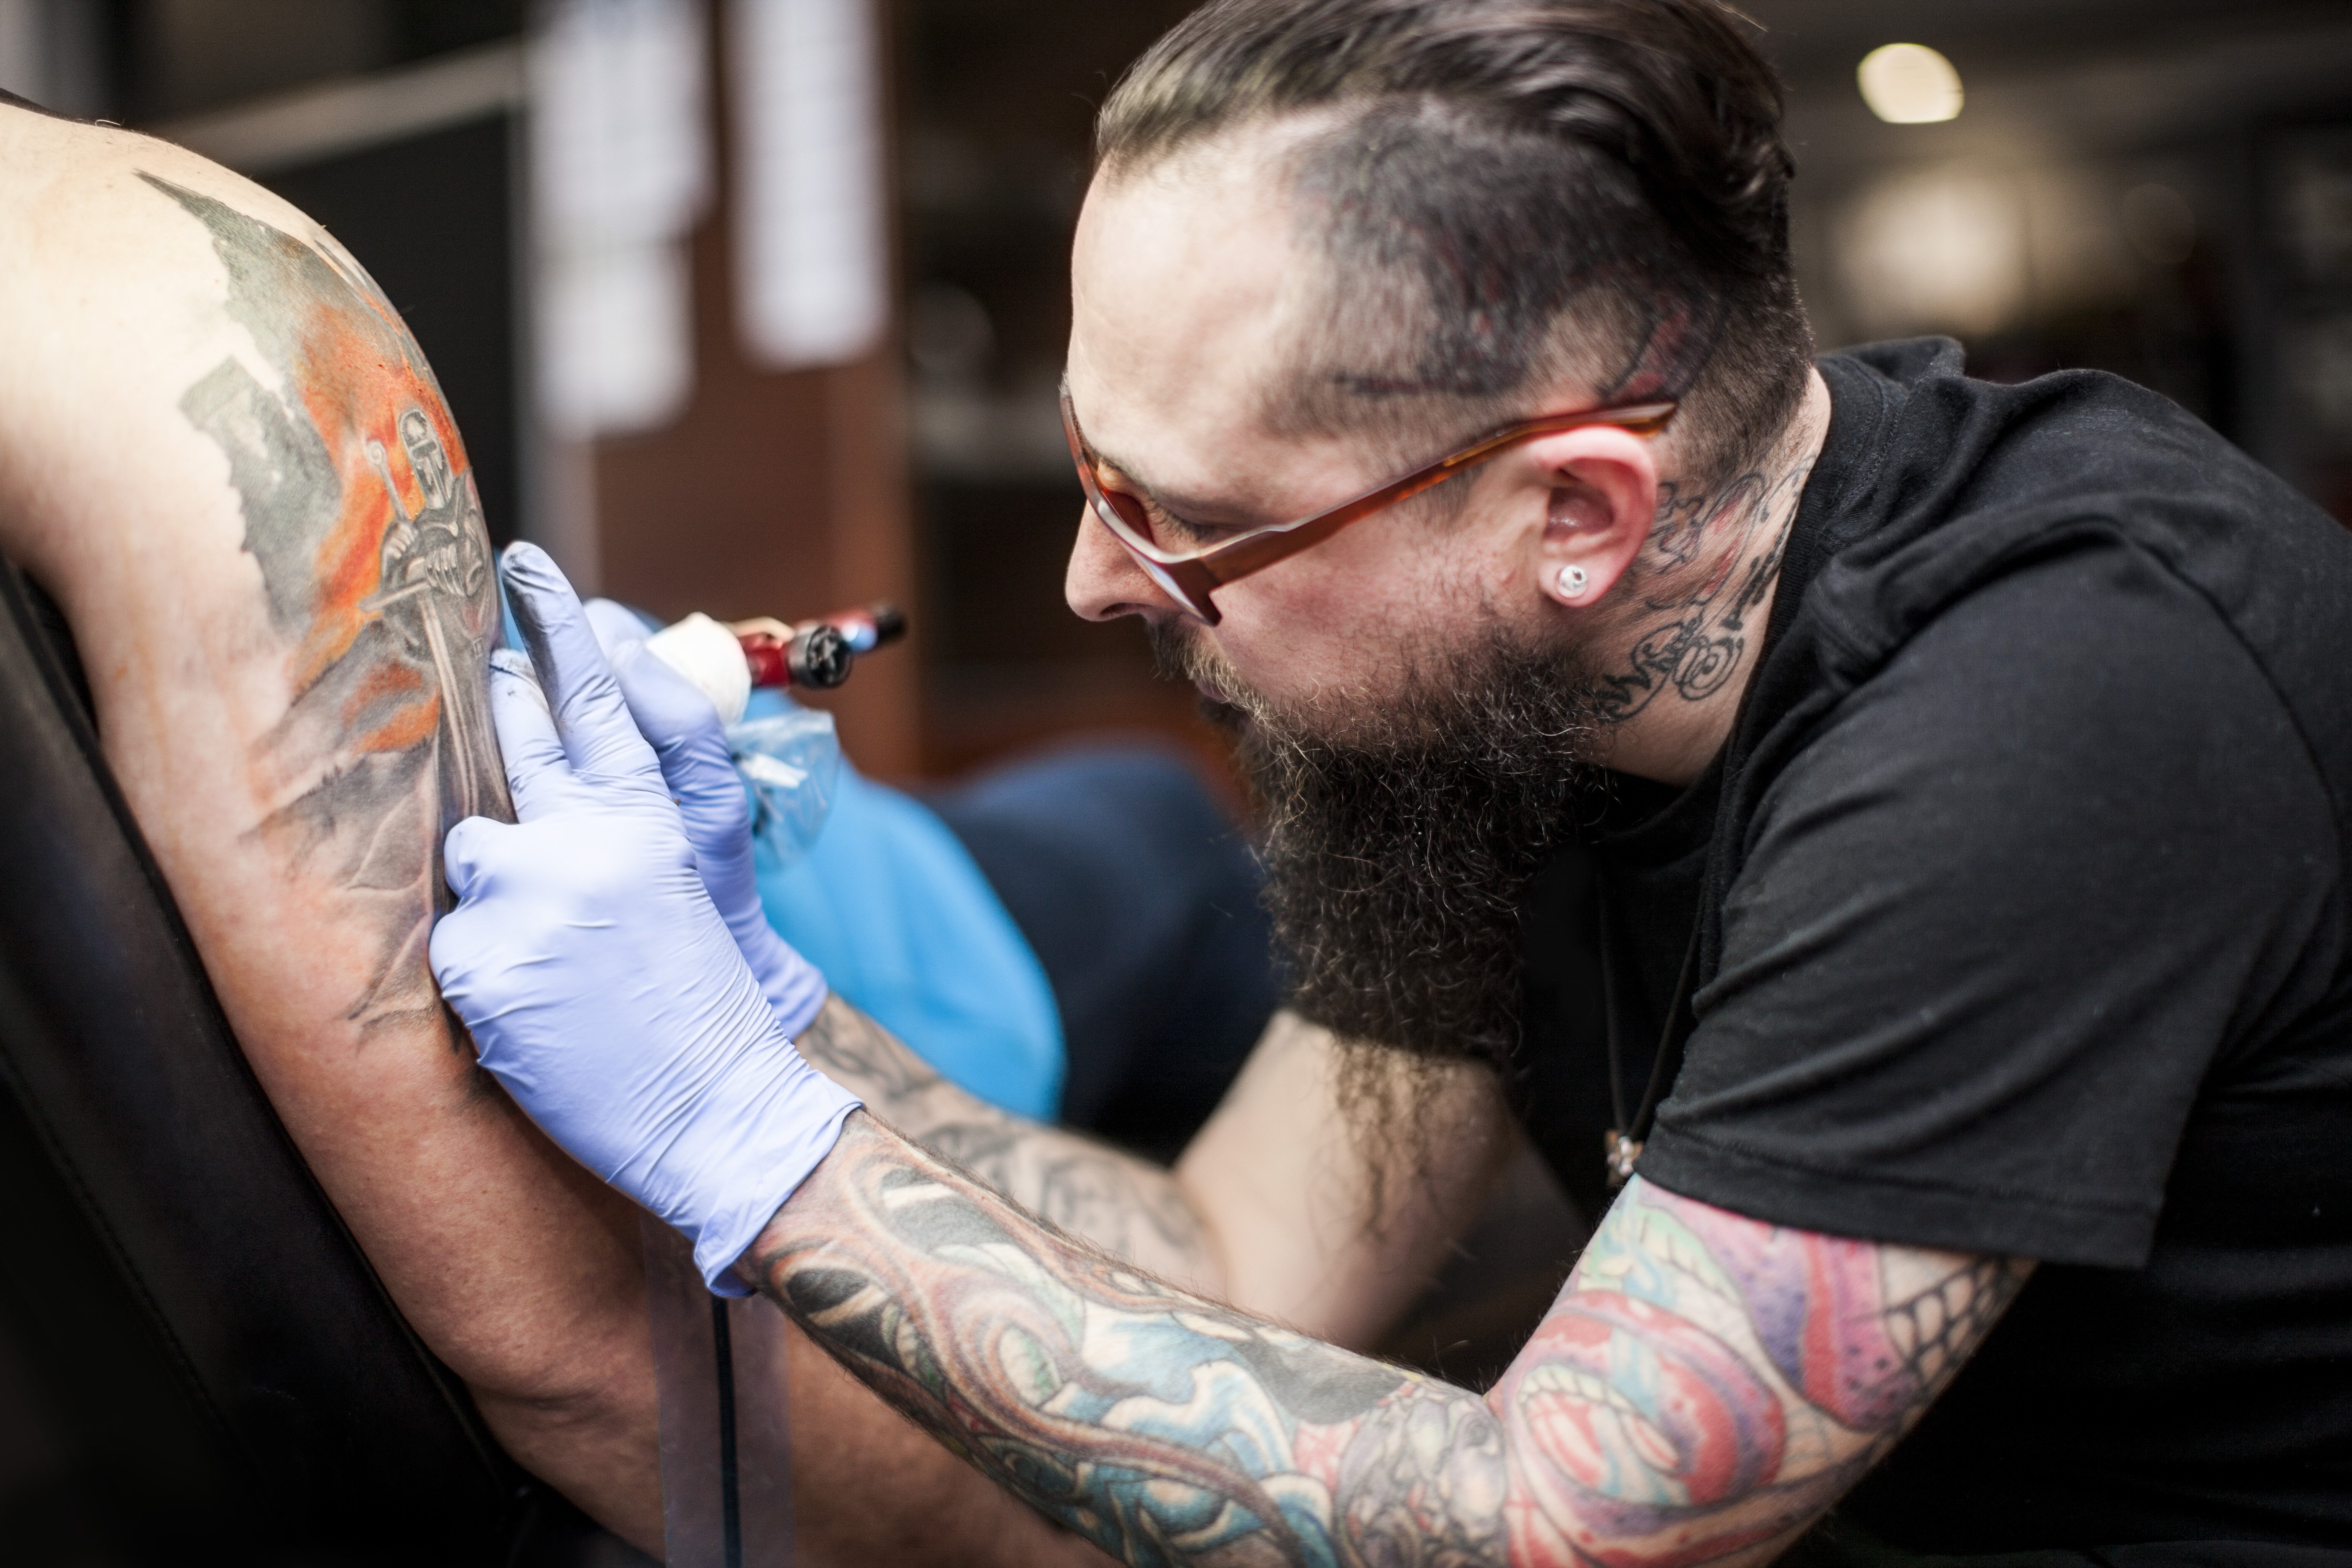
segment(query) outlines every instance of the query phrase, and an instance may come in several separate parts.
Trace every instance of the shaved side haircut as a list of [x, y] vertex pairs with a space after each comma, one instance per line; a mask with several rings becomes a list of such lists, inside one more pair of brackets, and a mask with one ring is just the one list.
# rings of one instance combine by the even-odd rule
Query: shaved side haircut
[[1812, 347], [1790, 264], [1786, 190], [1794, 167], [1780, 138], [1781, 91], [1742, 18], [1712, 0], [1212, 0], [1161, 39], [1128, 71], [1097, 117], [1096, 169], [1112, 180], [1133, 175], [1227, 132], [1298, 116], [1318, 119], [1286, 169], [1307, 244], [1328, 258], [1315, 326], [1297, 348], [1295, 374], [1267, 393], [1266, 418], [1286, 433], [1365, 437], [1399, 459], [1430, 457], [1511, 418], [1555, 410], [1522, 405], [1563, 379], [1589, 383], [1605, 401], [1677, 396], [1685, 403], [1679, 437], [1690, 479], [1719, 481], [1769, 446], [1801, 404]]

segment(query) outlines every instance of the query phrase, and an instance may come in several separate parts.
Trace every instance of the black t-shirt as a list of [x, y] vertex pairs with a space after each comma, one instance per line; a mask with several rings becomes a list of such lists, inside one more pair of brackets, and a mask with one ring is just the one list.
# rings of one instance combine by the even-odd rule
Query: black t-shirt
[[1882, 1537], [1920, 1552], [1981, 1552], [2158, 1542], [2245, 1542], [2352, 1549], [2352, 970], [2347, 900], [2352, 746], [2352, 535], [2169, 403], [2111, 376], [2069, 372], [2013, 388], [1966, 380], [1955, 344], [1923, 341], [1824, 356], [1832, 426], [1795, 521], [1764, 655], [1727, 747], [1704, 780], [1680, 794], [1623, 778], [1593, 841], [1548, 871], [1530, 904], [1526, 1122], [1568, 1187], [1597, 1210], [1609, 1107], [1594, 910], [1608, 910], [1627, 1095], [1638, 1098], [1696, 921], [1698, 983], [1685, 1058], [1637, 1168], [1663, 1188], [1778, 1224], [1870, 1239], [2034, 1258], [2043, 1264], [1971, 1364], [1846, 1508]]

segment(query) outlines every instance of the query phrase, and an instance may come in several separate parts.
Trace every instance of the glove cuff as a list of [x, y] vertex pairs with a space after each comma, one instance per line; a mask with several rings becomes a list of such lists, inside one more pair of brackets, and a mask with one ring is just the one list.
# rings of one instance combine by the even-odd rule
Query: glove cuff
[[824, 974], [801, 956], [769, 926], [754, 906], [755, 929], [736, 931], [740, 945], [778, 1025], [787, 1036], [796, 1037], [811, 1026], [830, 993]]
[[804, 1062], [795, 1048], [787, 1047], [780, 1070], [761, 1090], [727, 1098], [728, 1109], [717, 1126], [701, 1126], [696, 1141], [725, 1161], [709, 1188], [715, 1198], [700, 1215], [672, 1220], [693, 1242], [696, 1263], [714, 1294], [731, 1297], [754, 1293], [732, 1271], [778, 1211], [835, 1147], [849, 1112], [860, 1109], [863, 1101]]

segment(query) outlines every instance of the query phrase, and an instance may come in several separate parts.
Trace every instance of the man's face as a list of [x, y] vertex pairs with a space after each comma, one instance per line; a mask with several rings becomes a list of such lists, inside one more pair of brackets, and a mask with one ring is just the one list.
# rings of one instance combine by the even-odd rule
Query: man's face
[[[1306, 1012], [1343, 1034], [1438, 1055], [1500, 1056], [1517, 1037], [1516, 901], [1578, 802], [1597, 724], [1577, 639], [1529, 582], [1546, 521], [1545, 494], [1480, 477], [1451, 508], [1427, 501], [1370, 517], [1302, 553], [1219, 591], [1220, 626], [1201, 626], [1163, 598], [1097, 521], [1082, 520], [1068, 577], [1072, 607], [1091, 618], [1142, 615], [1164, 668], [1193, 680], [1214, 715], [1232, 726], [1267, 815], [1269, 898]], [[1114, 479], [1199, 528], [1242, 528], [1298, 519], [1392, 479], [1402, 462], [1360, 437], [1279, 435], [1282, 394], [1328, 307], [1324, 255], [1299, 240], [1275, 164], [1280, 140], [1222, 145], [1093, 190], [1080, 222], [1074, 263], [1074, 331], [1067, 374], [1076, 418]]]
[[[1129, 178], [1095, 186], [1080, 220], [1074, 259], [1070, 393], [1083, 431], [1122, 483], [1203, 532], [1295, 521], [1393, 479], [1404, 461], [1360, 438], [1277, 433], [1281, 397], [1326, 306], [1325, 258], [1297, 237], [1277, 163], [1292, 137], [1273, 131], [1202, 149]], [[1301, 554], [1217, 592], [1222, 624], [1174, 632], [1200, 647], [1205, 696], [1241, 697], [1335, 728], [1391, 696], [1405, 675], [1402, 650], [1457, 643], [1512, 600], [1508, 528], [1480, 527], [1475, 515], [1436, 522], [1426, 500], [1364, 520]], [[1098, 524], [1082, 527], [1066, 584], [1074, 609], [1091, 619], [1139, 613], [1158, 626], [1182, 620]]]

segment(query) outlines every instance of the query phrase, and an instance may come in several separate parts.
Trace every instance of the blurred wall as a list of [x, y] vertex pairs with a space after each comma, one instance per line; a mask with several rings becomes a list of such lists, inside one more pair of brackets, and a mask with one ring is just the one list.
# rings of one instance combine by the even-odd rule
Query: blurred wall
[[[2352, 514], [2352, 363], [2338, 346], [2352, 342], [2352, 6], [2290, 0], [1759, 0], [1750, 5], [1790, 85], [1789, 136], [1801, 167], [1792, 216], [1801, 286], [1823, 346], [1917, 332], [1948, 331], [1968, 343], [1972, 373], [2011, 381], [2068, 366], [2112, 370], [2172, 396], [2349, 521]], [[1951, 59], [1966, 88], [1962, 112], [1942, 123], [1888, 124], [1874, 117], [1856, 88], [1856, 65], [1873, 47], [1899, 40], [1931, 46]]]

